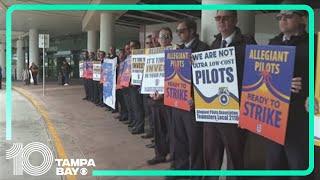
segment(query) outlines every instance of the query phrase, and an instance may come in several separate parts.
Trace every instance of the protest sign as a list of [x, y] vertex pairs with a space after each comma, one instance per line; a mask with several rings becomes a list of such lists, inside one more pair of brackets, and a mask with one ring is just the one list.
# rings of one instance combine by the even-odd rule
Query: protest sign
[[131, 61], [131, 84], [134, 85], [141, 85], [142, 81], [143, 71], [144, 70], [145, 58], [144, 49], [135, 49], [137, 50], [132, 50]]
[[166, 49], [172, 49], [172, 47], [163, 48], [159, 47], [160, 48], [154, 48], [146, 49], [145, 62], [141, 90], [141, 94], [152, 94], [156, 92], [160, 94], [164, 94], [164, 54], [165, 56], [164, 51]]
[[83, 78], [84, 74], [84, 61], [79, 61], [79, 77], [82, 78]]
[[100, 81], [101, 71], [101, 62], [99, 61], [93, 61], [93, 78], [91, 78], [95, 81]]
[[116, 70], [117, 58], [109, 59], [107, 57], [102, 65], [102, 70], [103, 76], [102, 74], [103, 80], [103, 102], [108, 106], [114, 109], [115, 109], [116, 95]]
[[[315, 92], [315, 98], [318, 100], [314, 102], [319, 104], [318, 105], [319, 107], [320, 97], [320, 32], [318, 32], [318, 36], [317, 43], [318, 45], [316, 51], [317, 51], [316, 68], [316, 75]], [[315, 141], [315, 145], [320, 147], [320, 113], [319, 113], [315, 115], [314, 124], [314, 131]]]
[[165, 73], [164, 96], [164, 103], [165, 105], [185, 110], [190, 111], [190, 105], [189, 105], [191, 98], [191, 49], [181, 49], [179, 50], [165, 50]]
[[192, 67], [193, 77], [195, 109], [196, 121], [220, 123], [238, 123], [239, 111], [239, 99], [236, 64], [235, 51], [234, 47], [227, 47], [229, 48], [224, 48], [205, 51], [191, 54], [194, 61]]
[[123, 67], [123, 71], [120, 77], [120, 86], [125, 87], [129, 87], [131, 78], [131, 56], [126, 56], [128, 57], [124, 60]]
[[247, 129], [252, 132], [263, 136], [273, 141], [283, 145], [285, 140], [291, 92], [291, 84], [293, 73], [295, 57], [295, 46], [272, 46], [246, 45], [245, 63], [244, 74], [242, 89], [240, 111], [240, 127]]

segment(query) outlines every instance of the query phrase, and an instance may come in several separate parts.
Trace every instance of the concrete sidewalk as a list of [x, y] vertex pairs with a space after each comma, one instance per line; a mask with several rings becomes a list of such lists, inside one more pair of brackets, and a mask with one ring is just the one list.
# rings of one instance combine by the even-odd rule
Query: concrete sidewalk
[[[5, 91], [0, 89], [0, 100], [1, 98], [0, 115], [0, 162], [1, 166], [0, 171], [0, 180], [32, 180], [36, 179], [41, 180], [45, 179], [48, 180], [59, 180], [63, 178], [55, 175], [55, 163], [53, 163], [49, 172], [44, 175], [37, 177], [26, 174], [25, 172], [23, 176], [13, 176], [13, 159], [6, 160], [6, 150], [10, 149], [14, 143], [22, 143], [25, 147], [28, 143], [35, 142], [40, 142], [48, 146], [52, 152], [55, 158], [56, 153], [51, 138], [48, 134], [46, 127], [43, 120], [40, 115], [29, 101], [21, 95], [19, 93], [13, 92], [13, 97], [12, 102], [13, 106], [12, 119], [13, 138], [10, 142], [5, 140], [5, 102], [4, 104], [5, 96]], [[42, 157], [37, 155], [39, 153], [32, 153], [30, 157], [30, 163], [33, 165], [39, 165], [42, 161]]]
[[[35, 85], [25, 86], [19, 82], [14, 82], [13, 86], [27, 90], [35, 99], [44, 105], [61, 139], [68, 158], [94, 158], [96, 165], [95, 169], [123, 169], [127, 170], [140, 169], [169, 169], [169, 163], [165, 163], [153, 166], [147, 165], [146, 161], [154, 157], [154, 150], [145, 147], [145, 145], [150, 143], [150, 140], [144, 140], [138, 135], [132, 135], [128, 131], [127, 126], [115, 119], [112, 114], [103, 108], [97, 107], [90, 102], [82, 100], [84, 93], [83, 86], [79, 85], [64, 86], [60, 86], [55, 83], [47, 83], [45, 96], [42, 96], [42, 85], [33, 86]], [[78, 176], [77, 179], [163, 179], [163, 177], [134, 177], [130, 178], [118, 177], [100, 177]]]

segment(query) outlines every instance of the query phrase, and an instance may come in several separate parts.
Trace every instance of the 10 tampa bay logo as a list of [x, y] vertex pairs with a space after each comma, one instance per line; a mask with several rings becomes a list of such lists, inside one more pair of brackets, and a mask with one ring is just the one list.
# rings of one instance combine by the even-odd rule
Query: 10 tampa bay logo
[[[56, 162], [56, 175], [88, 175], [88, 167], [95, 167], [95, 163], [93, 159], [54, 159], [53, 154], [49, 147], [42, 143], [38, 142], [32, 142], [25, 146], [21, 143], [13, 143], [13, 145], [10, 149], [6, 150], [6, 160], [13, 159], [13, 175], [23, 175], [24, 172], [32, 176], [40, 176], [46, 174], [51, 168], [54, 161]], [[30, 157], [33, 152], [38, 152], [42, 157], [42, 162], [38, 165], [33, 165], [30, 161]]]

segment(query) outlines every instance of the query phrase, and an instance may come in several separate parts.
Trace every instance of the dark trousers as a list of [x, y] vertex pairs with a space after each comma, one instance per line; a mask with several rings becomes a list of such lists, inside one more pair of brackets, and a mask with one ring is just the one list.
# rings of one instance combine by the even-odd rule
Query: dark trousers
[[120, 90], [116, 90], [116, 95], [115, 110], [117, 112], [119, 112], [120, 102], [121, 97], [120, 92]]
[[134, 120], [133, 122], [134, 124], [133, 129], [142, 130], [144, 130], [144, 117], [143, 102], [143, 98], [138, 89], [138, 87], [134, 86], [133, 86], [129, 88], [130, 90], [129, 92], [133, 110], [133, 114], [135, 122]]
[[[244, 169], [244, 160], [245, 138], [245, 132], [237, 127], [237, 124], [215, 123], [204, 123], [203, 132], [204, 155], [205, 169], [209, 169], [220, 170], [223, 162], [224, 149], [226, 149], [227, 159], [227, 169], [234, 170], [239, 170]], [[204, 178], [207, 180], [219, 179], [219, 177], [211, 177], [209, 176]], [[242, 177], [227, 177], [227, 179], [239, 179]]]
[[94, 81], [92, 79], [88, 79], [88, 85], [89, 97], [90, 101], [94, 102]]
[[130, 93], [130, 87], [126, 87], [128, 88], [124, 88], [122, 89], [124, 101], [127, 108], [128, 116], [129, 123], [131, 123], [135, 122], [135, 119], [133, 109], [132, 103], [130, 97], [131, 96]]
[[120, 120], [127, 120], [128, 118], [128, 109], [125, 102], [125, 98], [124, 94], [123, 89], [118, 89], [116, 92], [117, 98], [120, 105]]
[[[203, 169], [204, 165], [203, 156], [203, 124], [195, 121], [195, 114], [193, 109], [190, 112], [174, 108], [172, 108], [172, 120], [174, 123], [174, 168], [178, 170], [186, 170], [190, 169], [195, 170], [199, 170]], [[193, 177], [193, 179], [200, 179], [200, 177]]]
[[[170, 158], [173, 160], [174, 160], [174, 146], [175, 144], [174, 139], [175, 141], [174, 132], [174, 123], [172, 117], [172, 107], [166, 106], [164, 106], [166, 112], [167, 118], [168, 116], [167, 122], [167, 126], [169, 129], [168, 139], [169, 139]], [[173, 168], [174, 161], [173, 162], [172, 160], [171, 165]]]
[[64, 84], [65, 83], [69, 84], [69, 73], [63, 73], [64, 80]]
[[97, 104], [99, 101], [99, 81], [93, 81], [93, 97], [94, 101], [93, 102]]
[[2, 89], [2, 78], [0, 78], [0, 89]]
[[[308, 114], [302, 109], [305, 107], [301, 106], [299, 107], [291, 106], [289, 110], [289, 114], [287, 128], [285, 143], [283, 146], [270, 140], [266, 140], [266, 169], [271, 170], [287, 169], [292, 170], [304, 170], [308, 168], [308, 155], [309, 157], [308, 148], [308, 131], [309, 133], [308, 124]], [[285, 179], [303, 180], [307, 178], [306, 177], [289, 177]], [[269, 177], [268, 179], [284, 179], [281, 177]]]
[[33, 79], [34, 81], [34, 85], [37, 85], [37, 74], [32, 74]]
[[98, 87], [98, 102], [99, 104], [103, 104], [103, 84], [99, 82]]
[[89, 98], [89, 93], [88, 80], [87, 79], [83, 79], [84, 86], [85, 92], [85, 98], [89, 99], [87, 98]]
[[[305, 143], [299, 143], [299, 142], [282, 145], [276, 143], [270, 140], [268, 140], [266, 144], [267, 144], [266, 149], [267, 147], [266, 158], [266, 169], [271, 170], [285, 170], [283, 169], [299, 170], [297, 169], [303, 170], [307, 169], [308, 165], [308, 147], [307, 142]], [[302, 180], [306, 179], [306, 177], [289, 177], [286, 179]], [[269, 178], [265, 178], [269, 180], [272, 179], [272, 180], [283, 179], [283, 177], [271, 177]]]
[[145, 122], [148, 122], [149, 124], [149, 132], [147, 133], [154, 135], [154, 118], [152, 116], [152, 112], [151, 107], [153, 103], [152, 102], [153, 100], [148, 96], [150, 95], [143, 95], [143, 100], [144, 110], [144, 114]]
[[151, 110], [152, 110], [152, 117], [154, 120], [154, 125], [155, 131], [154, 135], [155, 151], [155, 156], [161, 158], [159, 157], [165, 158], [170, 151], [169, 140], [169, 130], [170, 126], [168, 126], [169, 120], [168, 114], [167, 113], [165, 107], [161, 101], [154, 101], [154, 103]]

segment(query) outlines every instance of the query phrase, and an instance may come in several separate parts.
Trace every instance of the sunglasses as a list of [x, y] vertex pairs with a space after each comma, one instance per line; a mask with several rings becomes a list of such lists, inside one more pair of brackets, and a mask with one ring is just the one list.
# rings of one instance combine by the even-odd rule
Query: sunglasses
[[176, 29], [176, 33], [179, 34], [184, 33], [187, 29], [188, 28], [183, 28], [181, 29]]
[[145, 42], [145, 44], [152, 44], [152, 42]]
[[222, 22], [226, 21], [230, 21], [232, 17], [233, 16], [218, 16], [214, 17], [215, 21], [219, 22], [222, 21]]
[[288, 15], [284, 14], [281, 14], [276, 16], [276, 20], [280, 21], [283, 17], [283, 20], [286, 20], [291, 19], [295, 16], [292, 14], [286, 14]]
[[165, 40], [170, 39], [172, 38], [168, 35], [161, 35], [163, 36], [159, 36], [159, 38]]

